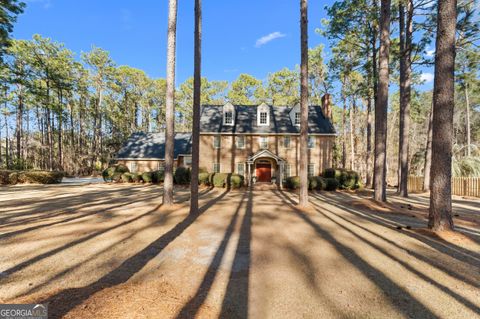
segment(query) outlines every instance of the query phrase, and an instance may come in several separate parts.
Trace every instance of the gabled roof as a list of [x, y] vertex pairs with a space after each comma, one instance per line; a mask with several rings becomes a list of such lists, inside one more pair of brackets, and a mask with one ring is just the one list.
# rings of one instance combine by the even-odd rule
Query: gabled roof
[[248, 162], [253, 162], [258, 158], [263, 157], [267, 157], [275, 159], [276, 162], [282, 162], [286, 161], [282, 158], [276, 155], [269, 150], [267, 149], [263, 149], [254, 154], [249, 157], [248, 158]]
[[[204, 105], [201, 111], [201, 133], [250, 133], [254, 134], [259, 133], [283, 134], [288, 133], [300, 133], [300, 127], [293, 124], [290, 115], [290, 113], [294, 107], [286, 106], [269, 106], [270, 114], [269, 126], [261, 126], [257, 125], [257, 106], [245, 105], [235, 105], [235, 120], [233, 126], [228, 125], [223, 125], [223, 105]], [[330, 120], [325, 117], [320, 106], [309, 106], [309, 133], [316, 134], [335, 134], [335, 130]]]
[[[150, 133], [138, 132], [132, 134], [125, 143], [116, 156], [117, 159], [164, 159], [165, 155], [165, 132], [157, 133]], [[174, 150], [174, 158], [176, 158], [180, 155], [191, 154], [191, 133], [175, 133]]]

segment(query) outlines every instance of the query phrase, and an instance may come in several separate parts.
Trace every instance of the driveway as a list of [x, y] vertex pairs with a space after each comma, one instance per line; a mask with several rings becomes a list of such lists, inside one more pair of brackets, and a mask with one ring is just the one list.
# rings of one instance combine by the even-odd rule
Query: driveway
[[[188, 189], [177, 189], [177, 198], [181, 202], [169, 210], [161, 206], [161, 188], [157, 186], [93, 184], [58, 188], [40, 187], [29, 192], [33, 196], [14, 191], [14, 196], [1, 194], [0, 259], [0, 302], [50, 302], [49, 309], [52, 318], [193, 318], [395, 318], [475, 318], [480, 314], [480, 249], [480, 232], [477, 224], [460, 221], [469, 238], [457, 241], [444, 240], [430, 236], [415, 228], [426, 225], [421, 216], [374, 210], [354, 203], [363, 199], [355, 194], [341, 193], [325, 193], [311, 194], [312, 209], [303, 212], [295, 208], [296, 195], [288, 192], [272, 191], [231, 191], [202, 189], [201, 215], [188, 216]], [[465, 202], [462, 209], [473, 207]]]

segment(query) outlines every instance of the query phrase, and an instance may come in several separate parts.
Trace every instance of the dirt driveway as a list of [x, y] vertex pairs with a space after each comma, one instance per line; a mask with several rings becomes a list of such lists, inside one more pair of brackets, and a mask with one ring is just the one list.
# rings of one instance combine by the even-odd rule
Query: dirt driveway
[[[426, 225], [422, 211], [425, 198], [415, 195], [407, 202], [393, 197], [391, 206], [378, 209], [359, 195], [344, 193], [311, 194], [312, 210], [299, 212], [293, 205], [297, 195], [278, 191], [246, 191], [202, 190], [201, 213], [197, 218], [188, 216], [187, 201], [167, 210], [161, 206], [161, 189], [157, 186], [91, 184], [93, 185], [21, 186], [0, 188], [0, 302], [48, 302], [51, 318], [248, 318], [480, 318], [480, 228], [477, 224], [479, 201], [469, 200], [456, 202], [458, 227], [468, 238], [445, 240], [433, 237], [415, 229]], [[176, 190], [180, 201], [189, 199], [187, 190]]]

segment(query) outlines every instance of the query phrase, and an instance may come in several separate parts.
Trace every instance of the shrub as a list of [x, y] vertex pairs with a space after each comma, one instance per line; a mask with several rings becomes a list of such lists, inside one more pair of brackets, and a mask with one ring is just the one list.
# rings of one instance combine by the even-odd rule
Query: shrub
[[64, 172], [56, 171], [25, 171], [18, 173], [18, 182], [23, 183], [46, 184], [57, 184], [61, 182], [65, 174]]
[[198, 181], [200, 185], [210, 185], [210, 174], [206, 172], [202, 172], [200, 173], [199, 174]]
[[112, 181], [115, 182], [121, 182], [122, 178], [122, 176], [123, 174], [119, 172], [115, 172], [112, 177]]
[[291, 176], [286, 179], [286, 186], [287, 188], [295, 190], [295, 189], [299, 188], [300, 184], [300, 177], [298, 176]]
[[105, 182], [109, 182], [114, 181], [113, 178], [113, 176], [117, 173], [123, 174], [124, 173], [128, 173], [129, 171], [127, 167], [125, 165], [121, 164], [118, 164], [111, 166], [106, 169], [102, 172], [102, 176]]
[[144, 172], [141, 176], [142, 180], [146, 183], [152, 183], [153, 181], [153, 177], [154, 173], [152, 172]]
[[14, 173], [14, 171], [8, 170], [0, 170], [0, 184], [2, 185], [6, 185], [10, 184], [10, 180], [9, 177], [11, 173]]
[[131, 173], [132, 182], [137, 183], [141, 182], [143, 180], [142, 175], [143, 174], [137, 173]]
[[11, 172], [8, 176], [8, 184], [13, 185], [17, 184], [19, 181], [20, 177], [20, 173], [15, 171], [13, 172]]
[[176, 184], [182, 185], [189, 184], [190, 182], [191, 177], [191, 173], [190, 169], [183, 167], [179, 167], [175, 170], [174, 175], [174, 180]]
[[330, 191], [334, 191], [338, 189], [339, 185], [339, 183], [337, 179], [333, 178], [326, 178], [324, 179], [326, 183], [325, 190]]
[[155, 183], [160, 183], [164, 181], [164, 171], [155, 171], [153, 172], [152, 173], [152, 182]]
[[329, 178], [335, 178], [338, 182], [340, 188], [345, 189], [358, 189], [361, 185], [359, 180], [360, 180], [359, 174], [356, 172], [351, 170], [330, 168], [325, 170], [322, 177]]
[[232, 174], [229, 179], [227, 178], [227, 182], [229, 180], [231, 189], [232, 188], [239, 188], [243, 187], [244, 183], [244, 178], [242, 175], [236, 174]]
[[229, 178], [229, 174], [225, 173], [212, 173], [210, 176], [211, 184], [215, 187], [225, 187], [229, 184], [228, 183], [227, 179]]
[[325, 190], [327, 184], [324, 178], [320, 176], [310, 176], [309, 179], [309, 189], [312, 190]]
[[121, 181], [125, 183], [133, 182], [132, 181], [132, 174], [130, 173], [123, 173], [121, 176]]

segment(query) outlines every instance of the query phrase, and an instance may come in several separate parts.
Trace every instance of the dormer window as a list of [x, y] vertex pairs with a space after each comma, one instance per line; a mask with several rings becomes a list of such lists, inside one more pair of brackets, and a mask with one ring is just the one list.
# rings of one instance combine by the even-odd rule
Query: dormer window
[[259, 105], [257, 109], [257, 125], [260, 126], [268, 126], [269, 124], [269, 116], [270, 110], [268, 106], [264, 103], [260, 105]]
[[231, 103], [227, 103], [227, 104], [223, 106], [223, 125], [229, 126], [233, 126], [234, 124], [235, 112], [235, 108]]
[[227, 111], [226, 113], [225, 111], [224, 117], [224, 121], [225, 123], [223, 124], [229, 125], [233, 124], [233, 113], [229, 111]]
[[295, 112], [295, 125], [299, 126], [301, 121], [301, 117], [299, 112]]

